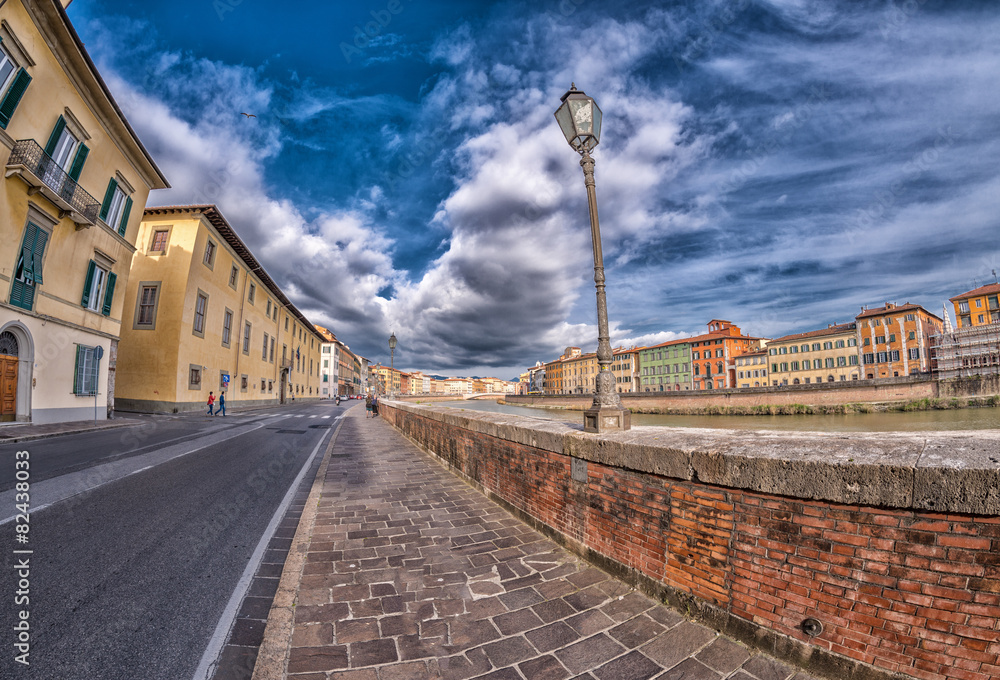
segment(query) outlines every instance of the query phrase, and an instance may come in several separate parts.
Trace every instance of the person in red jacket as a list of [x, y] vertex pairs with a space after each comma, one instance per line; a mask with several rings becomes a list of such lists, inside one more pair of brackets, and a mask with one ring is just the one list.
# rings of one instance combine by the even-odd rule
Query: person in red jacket
[[213, 415], [213, 407], [215, 400], [214, 393], [210, 391], [207, 403], [208, 407], [208, 415]]

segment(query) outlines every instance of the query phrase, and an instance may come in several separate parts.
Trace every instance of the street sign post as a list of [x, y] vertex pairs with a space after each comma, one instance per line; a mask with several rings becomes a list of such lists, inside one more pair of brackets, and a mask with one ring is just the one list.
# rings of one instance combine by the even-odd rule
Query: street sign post
[[95, 380], [93, 389], [94, 391], [94, 421], [96, 427], [97, 421], [97, 399], [99, 391], [98, 387], [99, 383], [99, 377], [100, 373], [99, 371], [100, 361], [105, 353], [102, 346], [98, 345], [95, 349], [94, 354], [96, 363], [95, 368]]

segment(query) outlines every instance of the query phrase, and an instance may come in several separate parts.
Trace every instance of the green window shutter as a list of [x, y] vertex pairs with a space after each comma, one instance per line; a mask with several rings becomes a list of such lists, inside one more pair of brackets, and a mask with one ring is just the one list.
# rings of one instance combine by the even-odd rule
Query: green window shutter
[[109, 182], [99, 216], [101, 220], [107, 220], [108, 215], [115, 191], [118, 185], [116, 180], [113, 177]]
[[131, 197], [127, 197], [125, 202], [122, 213], [120, 224], [118, 231], [120, 235], [124, 236], [126, 232], [128, 223], [129, 215], [133, 202]]
[[12, 116], [32, 78], [23, 67], [21, 68], [14, 79], [6, 94], [0, 102], [0, 127], [5, 129], [9, 123]]
[[89, 264], [85, 281], [85, 285], [83, 291], [82, 306], [86, 308], [89, 307], [91, 290], [93, 277], [96, 267], [96, 262], [92, 259]]
[[36, 230], [35, 238], [31, 253], [32, 261], [32, 274], [36, 285], [43, 283], [42, 270], [42, 263], [45, 247], [49, 236], [47, 232], [34, 225]]
[[81, 346], [77, 344], [74, 371], [74, 379], [73, 394], [80, 394], [80, 364]]
[[51, 133], [45, 148], [45, 153], [51, 157], [54, 153], [59, 140], [66, 126], [64, 117], [60, 115]]
[[89, 148], [85, 145], [80, 143], [70, 169], [69, 174], [74, 181], [78, 181], [83, 167], [89, 152]]
[[102, 314], [105, 316], [109, 316], [111, 312], [111, 308], [116, 280], [116, 275], [109, 272], [105, 295], [102, 310]]

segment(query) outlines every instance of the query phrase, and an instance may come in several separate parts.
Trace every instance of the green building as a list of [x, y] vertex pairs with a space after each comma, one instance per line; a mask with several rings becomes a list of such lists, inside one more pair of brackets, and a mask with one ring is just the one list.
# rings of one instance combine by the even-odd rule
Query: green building
[[655, 392], [692, 390], [691, 357], [691, 343], [686, 341], [670, 341], [662, 344], [639, 349], [639, 368], [640, 392]]

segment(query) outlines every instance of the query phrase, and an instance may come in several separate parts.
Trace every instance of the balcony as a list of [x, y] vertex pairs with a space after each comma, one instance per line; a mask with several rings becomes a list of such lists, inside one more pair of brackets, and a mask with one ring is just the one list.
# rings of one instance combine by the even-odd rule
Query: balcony
[[19, 176], [29, 187], [29, 195], [40, 193], [47, 199], [60, 209], [60, 219], [67, 216], [79, 226], [88, 227], [97, 223], [101, 204], [82, 188], [32, 139], [16, 141], [7, 163], [5, 176], [9, 178], [15, 175]]

